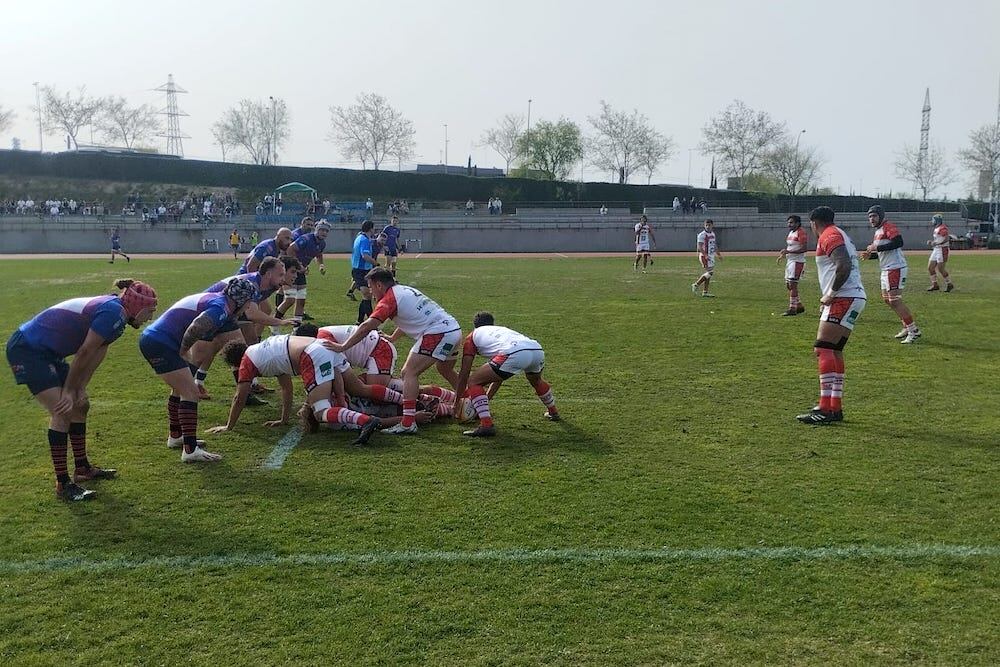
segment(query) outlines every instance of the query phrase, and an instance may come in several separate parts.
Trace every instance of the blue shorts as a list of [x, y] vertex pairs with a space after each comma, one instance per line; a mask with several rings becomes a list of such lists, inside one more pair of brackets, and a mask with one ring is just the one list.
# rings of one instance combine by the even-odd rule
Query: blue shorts
[[7, 344], [6, 351], [8, 362], [14, 374], [16, 384], [25, 384], [33, 396], [48, 389], [63, 386], [68, 375], [69, 366], [64, 359], [50, 352], [31, 347], [23, 337], [22, 333], [18, 330], [12, 335]]
[[294, 287], [305, 287], [307, 283], [306, 273], [304, 269], [303, 271], [299, 271], [293, 284]]
[[397, 257], [398, 255], [398, 250], [395, 248], [386, 248], [385, 253], [386, 256], [391, 257]]
[[185, 368], [195, 370], [193, 366], [181, 357], [178, 350], [144, 333], [139, 338], [139, 349], [156, 374], [160, 375]]
[[367, 288], [368, 284], [367, 283], [366, 277], [370, 269], [352, 268], [352, 278], [356, 286], [363, 287]]

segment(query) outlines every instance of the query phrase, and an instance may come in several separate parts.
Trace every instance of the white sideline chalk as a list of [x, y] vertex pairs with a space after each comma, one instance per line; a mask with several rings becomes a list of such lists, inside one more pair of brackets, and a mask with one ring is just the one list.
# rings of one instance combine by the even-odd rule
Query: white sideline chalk
[[291, 452], [297, 445], [300, 442], [303, 432], [300, 426], [296, 426], [289, 430], [279, 441], [260, 467], [267, 470], [277, 470], [281, 469], [285, 461]]

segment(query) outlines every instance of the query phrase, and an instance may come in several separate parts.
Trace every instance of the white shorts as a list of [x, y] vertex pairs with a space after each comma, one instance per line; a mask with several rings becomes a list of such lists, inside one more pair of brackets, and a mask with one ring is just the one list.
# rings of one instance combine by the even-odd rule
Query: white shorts
[[534, 373], [541, 373], [544, 367], [544, 351], [540, 348], [524, 348], [513, 350], [504, 354], [496, 355], [489, 360], [488, 364], [499, 376], [505, 380], [521, 372]]
[[886, 292], [893, 290], [903, 290], [905, 287], [907, 272], [907, 266], [895, 269], [890, 269], [881, 271], [881, 291]]
[[307, 392], [311, 391], [318, 386], [334, 380], [336, 371], [343, 372], [350, 369], [350, 365], [345, 356], [324, 346], [323, 341], [316, 341], [305, 348], [299, 357], [299, 373]]
[[929, 262], [944, 263], [948, 261], [949, 248], [943, 246], [939, 246], [932, 249], [929, 259]]
[[384, 338], [380, 338], [365, 364], [365, 372], [367, 376], [382, 375], [393, 375], [398, 356], [397, 350], [393, 344]]
[[650, 245], [647, 241], [646, 243], [636, 243], [636, 253], [650, 253]]
[[425, 334], [418, 338], [411, 349], [409, 354], [417, 354], [431, 357], [439, 361], [445, 361], [456, 354], [461, 348], [460, 344], [462, 337], [460, 328], [444, 333]]
[[862, 298], [846, 297], [839, 297], [834, 299], [830, 304], [824, 306], [820, 315], [820, 322], [831, 322], [842, 326], [852, 331], [857, 319], [866, 306], [866, 300]]
[[785, 280], [789, 282], [794, 282], [799, 280], [804, 273], [804, 269], [805, 263], [796, 261], [786, 261]]

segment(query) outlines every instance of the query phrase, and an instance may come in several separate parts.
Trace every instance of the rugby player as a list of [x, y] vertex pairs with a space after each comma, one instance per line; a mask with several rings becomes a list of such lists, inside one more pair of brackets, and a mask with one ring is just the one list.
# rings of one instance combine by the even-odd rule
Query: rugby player
[[398, 215], [392, 215], [388, 224], [381, 230], [381, 235], [386, 235], [385, 244], [386, 266], [392, 273], [395, 278], [396, 272], [398, 256], [401, 252], [399, 220]]
[[313, 259], [318, 260], [318, 266], [321, 274], [325, 275], [326, 270], [324, 262], [323, 252], [326, 246], [326, 239], [331, 228], [325, 220], [321, 219], [316, 225], [314, 232], [304, 233], [287, 247], [287, 254], [299, 260], [303, 268], [298, 272], [294, 285], [284, 290], [285, 298], [275, 312], [275, 316], [282, 319], [289, 308], [294, 307], [294, 318], [299, 321], [303, 320], [307, 293], [307, 281], [306, 276], [309, 265]]
[[292, 233], [290, 229], [282, 227], [278, 230], [274, 238], [264, 240], [257, 244], [245, 259], [237, 273], [241, 274], [254, 272], [258, 270], [261, 262], [267, 257], [278, 257], [286, 251], [291, 243], [291, 239]]
[[701, 286], [701, 297], [715, 297], [709, 291], [709, 284], [714, 272], [715, 260], [723, 258], [719, 250], [716, 235], [714, 231], [714, 223], [710, 218], [704, 221], [704, 228], [697, 236], [697, 250], [700, 262], [704, 272], [691, 287], [695, 294]]
[[[108, 352], [108, 347], [122, 335], [126, 324], [137, 329], [149, 319], [157, 306], [156, 291], [147, 284], [129, 279], [120, 279], [113, 285], [122, 292], [117, 295], [76, 298], [61, 302], [43, 311], [17, 329], [7, 343], [6, 354], [17, 384], [24, 384], [50, 415], [47, 436], [56, 479], [56, 497], [68, 501], [81, 501], [94, 497], [95, 491], [78, 486], [79, 481], [114, 478], [117, 471], [90, 464], [86, 450], [86, 422], [90, 406], [87, 385]], [[74, 464], [73, 478], [67, 472], [67, 443], [72, 445]], [[64, 359], [69, 356], [74, 356], [70, 365]]]
[[868, 209], [868, 219], [871, 226], [875, 231], [873, 241], [860, 256], [863, 260], [877, 255], [881, 271], [881, 295], [884, 302], [898, 315], [904, 328], [894, 336], [904, 344], [913, 344], [922, 334], [915, 322], [911, 312], [902, 300], [902, 292], [905, 286], [907, 271], [907, 263], [902, 251], [903, 239], [897, 227], [885, 219], [884, 209], [877, 204]]
[[634, 262], [634, 271], [638, 271], [640, 259], [642, 259], [644, 273], [646, 272], [646, 268], [651, 259], [650, 252], [651, 242], [654, 249], [655, 247], [655, 236], [651, 227], [648, 222], [647, 216], [643, 214], [640, 218], [640, 220], [635, 226], [635, 244], [636, 254]]
[[950, 293], [955, 288], [946, 267], [949, 255], [950, 245], [950, 231], [944, 222], [943, 215], [935, 214], [932, 218], [933, 228], [932, 239], [926, 243], [932, 248], [928, 264], [928, 271], [930, 275], [931, 284], [927, 291], [940, 291], [937, 275], [939, 274], [946, 284], [945, 291]]
[[[479, 312], [474, 316], [473, 331], [465, 338], [462, 361], [455, 393], [470, 400], [480, 420], [479, 426], [473, 430], [463, 431], [464, 435], [474, 437], [493, 437], [496, 433], [492, 418], [485, 386], [490, 385], [498, 389], [499, 384], [521, 372], [546, 408], [545, 418], [558, 422], [560, 418], [550, 386], [541, 376], [544, 365], [544, 351], [538, 342], [508, 328], [494, 325], [494, 316], [488, 312]], [[472, 372], [472, 364], [477, 354], [490, 360]]]
[[824, 425], [843, 420], [842, 401], [845, 367], [843, 351], [859, 316], [866, 304], [866, 294], [862, 283], [854, 244], [848, 235], [834, 223], [834, 210], [823, 205], [809, 213], [813, 231], [817, 238], [816, 261], [821, 293], [820, 301], [822, 308], [814, 348], [818, 361], [820, 388], [820, 402], [810, 412], [796, 416], [800, 422], [813, 425]]
[[130, 257], [121, 249], [121, 245], [119, 229], [116, 226], [112, 231], [110, 239], [111, 245], [111, 258], [109, 262], [113, 264], [116, 255], [120, 255], [126, 258], [127, 263], [130, 263]]
[[800, 300], [798, 288], [800, 279], [803, 273], [805, 262], [805, 254], [807, 247], [807, 232], [802, 228], [801, 217], [797, 215], [790, 215], [786, 220], [789, 231], [786, 237], [786, 247], [779, 252], [778, 261], [784, 258], [786, 262], [785, 277], [785, 284], [789, 294], [789, 306], [782, 316], [793, 316], [803, 313], [805, 309]]

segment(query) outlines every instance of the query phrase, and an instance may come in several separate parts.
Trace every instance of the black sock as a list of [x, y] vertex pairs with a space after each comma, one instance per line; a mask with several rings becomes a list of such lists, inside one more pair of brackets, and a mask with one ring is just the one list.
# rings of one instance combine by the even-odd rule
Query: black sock
[[70, 482], [67, 467], [67, 457], [68, 433], [48, 429], [47, 433], [50, 452], [54, 467], [54, 471], [58, 482], [62, 484], [66, 484]]
[[370, 298], [368, 299], [362, 299], [359, 304], [359, 312], [358, 321], [359, 323], [364, 321], [372, 314], [373, 310], [372, 302]]

